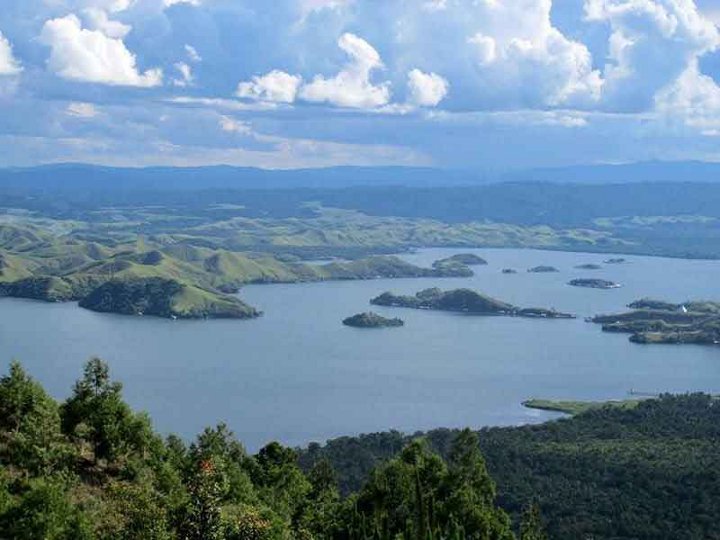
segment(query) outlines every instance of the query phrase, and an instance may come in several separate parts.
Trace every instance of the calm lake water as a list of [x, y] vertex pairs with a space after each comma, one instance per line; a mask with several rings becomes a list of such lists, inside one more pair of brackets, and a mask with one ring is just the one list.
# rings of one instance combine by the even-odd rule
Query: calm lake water
[[[573, 269], [575, 265], [601, 262], [609, 256], [524, 250], [433, 250], [406, 256], [413, 263], [425, 265], [458, 252], [476, 252], [491, 264], [476, 268], [476, 277], [464, 279], [428, 279], [252, 286], [244, 289], [240, 297], [266, 312], [263, 318], [252, 321], [178, 321], [96, 314], [70, 304], [54, 305], [10, 299], [0, 300], [0, 354], [4, 370], [9, 359], [18, 358], [58, 399], [67, 396], [86, 359], [95, 354], [110, 362], [114, 377], [124, 382], [126, 398], [135, 407], [149, 412], [159, 430], [192, 437], [205, 426], [225, 420], [251, 451], [272, 439], [296, 446], [337, 436], [392, 429], [410, 431], [441, 427], [504, 425], [542, 421], [553, 416], [524, 409], [520, 402], [531, 397], [600, 400], [626, 397], [631, 389], [650, 392], [720, 391], [720, 348], [693, 346], [642, 346], [629, 343], [626, 335], [604, 335], [597, 326], [582, 322], [585, 316], [622, 310], [628, 302], [646, 296], [669, 300], [720, 299], [720, 261], [693, 261], [628, 256], [628, 265], [609, 265], [598, 271]], [[340, 324], [344, 317], [369, 309], [368, 300], [387, 290], [408, 294], [433, 285], [445, 288], [470, 287], [520, 306], [552, 307], [579, 315], [579, 320], [530, 320], [384, 308], [375, 309], [385, 315], [403, 317], [405, 328], [372, 331], [346, 328]], [[569, 288], [565, 282], [577, 277], [599, 277], [621, 282], [625, 287], [614, 290]], [[525, 269], [541, 264], [559, 267], [560, 274], [528, 274]], [[520, 270], [515, 276], [500, 273], [506, 266]]]

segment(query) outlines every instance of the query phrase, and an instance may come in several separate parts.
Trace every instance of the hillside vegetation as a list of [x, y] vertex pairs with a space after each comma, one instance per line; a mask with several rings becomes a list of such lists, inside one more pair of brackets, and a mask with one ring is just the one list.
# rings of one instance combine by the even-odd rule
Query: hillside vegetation
[[[147, 416], [132, 411], [122, 398], [122, 385], [111, 380], [107, 365], [96, 359], [87, 363], [68, 400], [58, 404], [15, 362], [0, 380], [0, 537], [15, 540], [352, 540], [482, 539], [515, 540], [512, 525], [506, 513], [495, 505], [495, 486], [488, 474], [475, 434], [467, 430], [452, 438], [450, 455], [443, 459], [422, 440], [410, 441], [398, 456], [377, 465], [357, 494], [344, 498], [339, 494], [334, 470], [329, 462], [320, 460], [304, 473], [298, 466], [298, 452], [273, 441], [254, 455], [250, 455], [224, 424], [206, 429], [189, 445], [173, 435], [164, 439], [154, 432]], [[521, 540], [542, 539], [542, 527], [537, 509], [532, 507], [522, 525]]]
[[34, 299], [51, 302], [80, 301], [80, 306], [95, 311], [183, 318], [246, 318], [255, 316], [259, 313], [233, 296], [242, 285], [250, 283], [286, 283], [331, 280], [349, 280], [387, 278], [452, 277], [468, 277], [474, 274], [468, 266], [457, 260], [439, 261], [431, 268], [421, 268], [393, 256], [379, 255], [322, 264], [308, 264], [291, 257], [281, 257], [263, 253], [240, 252], [176, 243], [165, 244], [138, 239], [134, 242], [117, 243], [107, 239], [105, 245], [65, 235], [57, 236], [37, 227], [0, 226], [3, 250], [0, 254], [0, 296]]
[[[554, 540], [575, 540], [589, 538], [600, 540], [708, 540], [720, 538], [717, 525], [720, 521], [720, 402], [708, 395], [666, 396], [634, 403], [592, 407], [574, 417], [535, 426], [483, 429], [477, 433], [490, 472], [497, 483], [498, 503], [517, 519], [532, 500], [540, 506], [546, 523], [548, 536]], [[336, 439], [324, 445], [311, 445], [301, 456], [301, 465], [306, 469], [321, 460], [329, 460], [336, 468], [342, 493], [351, 493], [359, 489], [374, 467], [395, 455], [409, 441], [422, 436], [442, 457], [451, 454], [451, 443], [458, 431], [444, 429], [409, 436], [394, 432]]]

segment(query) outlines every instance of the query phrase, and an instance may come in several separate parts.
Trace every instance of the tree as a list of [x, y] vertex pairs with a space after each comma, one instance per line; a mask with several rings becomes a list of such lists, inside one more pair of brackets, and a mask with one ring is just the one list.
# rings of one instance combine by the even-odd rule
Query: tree
[[297, 465], [297, 454], [294, 450], [285, 447], [274, 441], [262, 448], [255, 458], [251, 473], [251, 477], [258, 491], [261, 500], [285, 521], [291, 527], [297, 525], [303, 505], [303, 501], [311, 490], [311, 485]]
[[71, 502], [66, 483], [60, 479], [49, 478], [32, 480], [28, 489], [20, 498], [17, 504], [10, 509], [3, 517], [0, 527], [0, 537], [16, 540], [91, 540], [93, 537], [87, 517]]
[[85, 440], [91, 445], [95, 462], [101, 459], [112, 461], [132, 452], [143, 452], [150, 446], [153, 436], [149, 421], [146, 416], [134, 414], [122, 398], [122, 383], [111, 382], [108, 365], [95, 357], [86, 364], [83, 376], [75, 385], [73, 394], [63, 407], [62, 412], [63, 431], [77, 440]]
[[222, 495], [225, 490], [223, 475], [216, 467], [212, 460], [200, 462], [190, 483], [189, 490], [190, 497], [181, 526], [181, 532], [180, 536], [182, 540], [224, 540], [221, 506]]
[[536, 503], [532, 503], [526, 507], [523, 513], [521, 524], [519, 540], [547, 540], [548, 538], [544, 528], [539, 505]]
[[9, 374], [0, 379], [0, 433], [5, 433], [7, 460], [31, 473], [49, 474], [65, 460], [69, 451], [67, 445], [63, 444], [58, 405], [45, 391], [40, 384], [29, 377], [18, 362], [11, 362]]
[[311, 487], [304, 506], [300, 512], [301, 516], [298, 520], [302, 528], [312, 533], [319, 538], [331, 538], [338, 527], [338, 514], [340, 510], [340, 499], [335, 472], [328, 460], [318, 460], [307, 476]]
[[109, 488], [110, 502], [113, 511], [120, 515], [121, 524], [118, 531], [113, 535], [113, 540], [171, 540], [172, 536], [169, 531], [168, 511], [160, 494], [155, 491], [147, 482], [120, 482], [111, 484]]
[[509, 539], [513, 538], [509, 517], [500, 509], [495, 506], [496, 491], [495, 486], [487, 471], [485, 461], [480, 450], [477, 435], [468, 428], [458, 434], [452, 444], [449, 460], [449, 474], [447, 484], [448, 496], [444, 511], [448, 519], [452, 517], [458, 520], [463, 526], [468, 538], [488, 538]]
[[[226, 491], [221, 495], [223, 502], [235, 504], [250, 504], [255, 502], [257, 497], [250, 478], [246, 469], [249, 459], [242, 444], [238, 442], [233, 433], [226, 424], [222, 423], [214, 428], [207, 428], [198, 437], [196, 442], [191, 445], [189, 454], [190, 467], [195, 468], [201, 462], [211, 460], [225, 479]], [[175, 453], [179, 450], [176, 446]]]

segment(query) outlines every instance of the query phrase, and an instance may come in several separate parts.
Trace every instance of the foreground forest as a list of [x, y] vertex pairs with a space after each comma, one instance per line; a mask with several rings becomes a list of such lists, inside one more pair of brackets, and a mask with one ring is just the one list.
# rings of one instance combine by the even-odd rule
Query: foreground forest
[[720, 520], [720, 405], [706, 395], [668, 396], [639, 403], [635, 408], [595, 408], [570, 419], [530, 427], [485, 429], [479, 432], [443, 430], [408, 437], [396, 432], [344, 438], [296, 451], [273, 442], [250, 456], [225, 425], [207, 429], [189, 444], [174, 436], [164, 438], [154, 431], [147, 415], [135, 413], [123, 400], [121, 385], [111, 379], [108, 366], [96, 358], [87, 363], [68, 400], [58, 403], [15, 362], [0, 380], [0, 538], [24, 540], [245, 540], [336, 539], [341, 540], [578, 539], [720, 539], [716, 525]]
[[[189, 446], [174, 435], [163, 439], [154, 431], [147, 416], [133, 412], [122, 399], [122, 386], [110, 379], [108, 366], [98, 359], [88, 362], [68, 401], [58, 404], [15, 362], [0, 382], [0, 538], [18, 540], [271, 540], [318, 539], [376, 540], [485, 539], [510, 540], [515, 538], [508, 515], [495, 505], [495, 487], [487, 472], [476, 435], [468, 430], [454, 436], [449, 456], [444, 461], [421, 440], [409, 442], [399, 455], [377, 466], [356, 494], [341, 499], [330, 463], [320, 459], [305, 473], [299, 468], [297, 451], [271, 442], [251, 457], [224, 424], [206, 430]], [[538, 508], [529, 506], [519, 537], [527, 540], [543, 538]]]

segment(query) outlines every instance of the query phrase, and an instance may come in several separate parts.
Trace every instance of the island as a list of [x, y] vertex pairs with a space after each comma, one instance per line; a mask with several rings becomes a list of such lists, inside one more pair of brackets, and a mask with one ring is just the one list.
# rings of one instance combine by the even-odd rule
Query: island
[[366, 312], [349, 317], [343, 320], [343, 324], [346, 326], [358, 328], [384, 328], [401, 327], [405, 325], [404, 321], [398, 318], [385, 318], [373, 312]]
[[556, 273], [560, 271], [557, 268], [552, 266], [541, 265], [528, 269], [529, 274], [530, 273]]
[[457, 254], [447, 258], [439, 260], [434, 264], [440, 264], [449, 262], [458, 263], [468, 266], [480, 266], [488, 264], [486, 260], [479, 256], [474, 254], [468, 253], [463, 253], [461, 254]]
[[510, 268], [504, 268], [502, 271], [503, 274], [517, 274], [517, 270]]
[[574, 267], [577, 269], [586, 270], [598, 270], [602, 269], [602, 266], [597, 264], [590, 263], [588, 264], [582, 264]]
[[437, 288], [431, 288], [419, 292], [412, 296], [396, 295], [390, 292], [386, 292], [371, 300], [371, 304], [386, 307], [398, 307], [416, 309], [455, 312], [479, 315], [511, 316], [531, 318], [564, 319], [576, 318], [572, 315], [551, 309], [537, 308], [520, 308], [513, 305], [490, 297], [469, 289], [458, 289], [447, 291], [443, 291]]
[[641, 344], [685, 344], [720, 345], [720, 303], [704, 301], [687, 302], [683, 304], [677, 304], [649, 299], [643, 299], [630, 304], [631, 311], [625, 313], [609, 315], [599, 315], [591, 319], [591, 322], [602, 325], [602, 330], [611, 333], [630, 333], [630, 341]]
[[624, 258], [611, 258], [604, 261], [605, 264], [615, 264], [615, 265], [619, 264], [623, 264], [627, 262], [628, 261]]
[[586, 288], [603, 289], [616, 289], [621, 287], [621, 285], [617, 283], [611, 281], [600, 279], [575, 279], [567, 283], [571, 286], [576, 287]]

